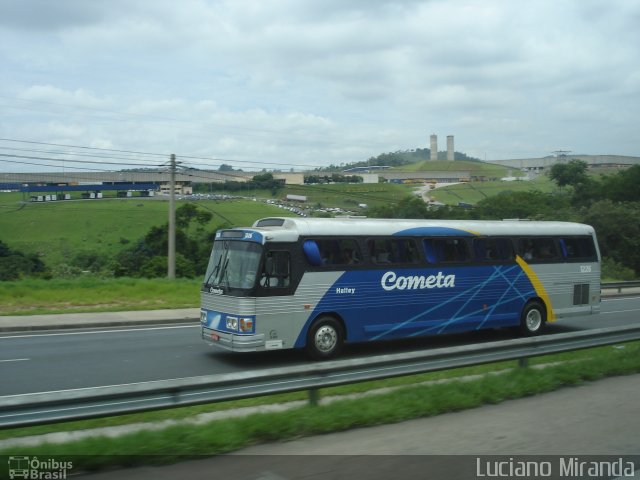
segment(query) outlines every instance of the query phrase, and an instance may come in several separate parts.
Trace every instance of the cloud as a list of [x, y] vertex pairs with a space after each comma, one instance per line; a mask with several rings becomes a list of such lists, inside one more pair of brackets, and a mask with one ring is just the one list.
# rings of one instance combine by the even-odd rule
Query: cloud
[[637, 128], [636, 112], [640, 107], [640, 4], [632, 0], [586, 0], [515, 2], [508, 0], [377, 0], [268, 0], [113, 0], [106, 2], [25, 0], [4, 3], [0, 24], [0, 60], [4, 67], [0, 105], [12, 114], [12, 123], [2, 125], [16, 135], [40, 131], [32, 126], [54, 121], [61, 125], [83, 125], [82, 142], [105, 142], [118, 148], [167, 152], [182, 152], [266, 162], [317, 165], [355, 161], [399, 148], [426, 147], [429, 133], [456, 134], [456, 144], [492, 158], [545, 154], [550, 147], [635, 155], [638, 147], [626, 137]]
[[49, 85], [34, 85], [26, 89], [18, 94], [18, 99], [44, 103], [58, 104], [62, 106], [67, 106], [87, 108], [101, 108], [108, 107], [110, 103], [107, 99], [103, 99], [81, 88], [71, 91], [65, 90]]
[[48, 33], [88, 27], [89, 26], [104, 23], [108, 23], [120, 17], [126, 17], [128, 13], [141, 14], [143, 5], [149, 5], [146, 0], [109, 0], [109, 2], [76, 0], [26, 0], [20, 1], [2, 0], [2, 15], [0, 15], [0, 27], [15, 30], [24, 30], [33, 34], [37, 32]]

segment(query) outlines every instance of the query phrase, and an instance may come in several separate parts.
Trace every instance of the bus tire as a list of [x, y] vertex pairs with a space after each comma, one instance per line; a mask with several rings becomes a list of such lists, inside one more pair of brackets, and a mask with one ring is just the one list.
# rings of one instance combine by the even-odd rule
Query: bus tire
[[338, 320], [330, 316], [322, 316], [315, 320], [308, 331], [306, 348], [309, 355], [316, 360], [323, 360], [331, 358], [335, 356], [341, 351], [344, 341], [344, 334], [342, 325]]
[[544, 329], [546, 322], [546, 310], [543, 304], [536, 300], [531, 300], [525, 307], [521, 315], [520, 328], [521, 333], [526, 336], [534, 336], [540, 334]]

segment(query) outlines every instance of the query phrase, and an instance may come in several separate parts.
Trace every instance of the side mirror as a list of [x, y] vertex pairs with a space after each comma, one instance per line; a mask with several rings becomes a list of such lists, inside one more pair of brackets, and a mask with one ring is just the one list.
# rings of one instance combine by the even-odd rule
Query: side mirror
[[267, 276], [274, 276], [276, 275], [275, 268], [275, 263], [272, 255], [269, 255], [269, 256], [265, 258], [265, 266], [264, 270]]

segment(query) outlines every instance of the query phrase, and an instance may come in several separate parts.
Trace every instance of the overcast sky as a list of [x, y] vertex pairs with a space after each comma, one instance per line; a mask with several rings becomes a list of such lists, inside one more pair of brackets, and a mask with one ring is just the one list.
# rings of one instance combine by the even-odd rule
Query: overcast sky
[[[362, 161], [381, 153], [429, 146], [430, 133], [439, 136], [439, 150], [446, 150], [446, 135], [455, 135], [455, 149], [484, 160], [546, 156], [557, 149], [589, 154], [640, 155], [640, 1], [636, 0], [226, 0], [0, 0], [0, 137], [5, 139], [210, 158], [219, 160], [184, 160], [201, 168], [228, 162], [240, 168], [296, 168]], [[22, 155], [12, 160], [55, 165], [53, 161], [27, 159], [23, 157], [59, 158], [53, 152], [82, 150], [0, 140], [0, 154]], [[0, 156], [0, 171], [26, 171], [42, 167], [7, 162], [11, 157]], [[156, 161], [151, 157], [138, 157], [142, 163]], [[105, 151], [111, 158], [127, 156]]]

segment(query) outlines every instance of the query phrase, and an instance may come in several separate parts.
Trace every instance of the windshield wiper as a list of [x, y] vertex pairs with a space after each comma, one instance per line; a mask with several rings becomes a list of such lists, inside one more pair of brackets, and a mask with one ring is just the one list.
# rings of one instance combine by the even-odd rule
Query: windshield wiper
[[[216, 266], [209, 276], [207, 278], [205, 282], [205, 286], [208, 287], [214, 284], [219, 284], [221, 279], [222, 275], [226, 269], [226, 265], [228, 264], [228, 260], [229, 248], [228, 242], [224, 242], [223, 245], [224, 252], [220, 256]], [[224, 271], [221, 274], [221, 264]], [[213, 283], [211, 282], [213, 278]]]
[[210, 283], [211, 279], [215, 277], [220, 269], [220, 266], [222, 261], [222, 257], [221, 255], [216, 266], [209, 276], [207, 278], [205, 281], [205, 287], [208, 287], [212, 284]]
[[229, 282], [227, 273], [227, 269], [229, 261], [229, 257], [227, 256], [220, 272], [218, 284], [223, 283], [221, 282], [226, 281], [226, 286], [229, 287]]

